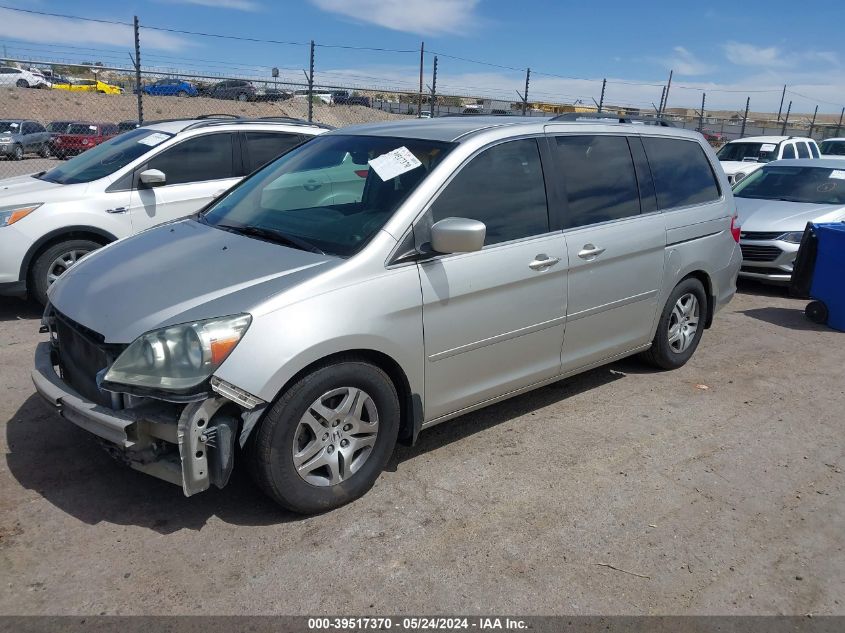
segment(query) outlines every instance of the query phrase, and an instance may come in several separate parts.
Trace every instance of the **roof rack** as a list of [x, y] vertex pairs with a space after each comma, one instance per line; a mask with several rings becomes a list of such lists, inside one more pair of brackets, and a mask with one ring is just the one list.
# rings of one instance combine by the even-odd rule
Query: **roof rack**
[[554, 116], [550, 121], [584, 121], [595, 120], [622, 123], [652, 125], [664, 127], [677, 127], [673, 122], [659, 117], [650, 117], [621, 115], [610, 112], [571, 112]]

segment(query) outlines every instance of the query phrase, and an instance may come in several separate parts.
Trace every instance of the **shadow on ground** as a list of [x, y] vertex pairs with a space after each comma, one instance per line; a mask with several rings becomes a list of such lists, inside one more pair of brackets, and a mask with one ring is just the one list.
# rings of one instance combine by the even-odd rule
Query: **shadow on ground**
[[[227, 523], [248, 526], [260, 526], [301, 520], [305, 518], [279, 508], [254, 487], [237, 457], [235, 470], [228, 486], [222, 490], [214, 488], [186, 499], [179, 488], [136, 471], [111, 459], [92, 436], [60, 417], [36, 395], [31, 395], [7, 423], [7, 465], [10, 472], [23, 487], [36, 492], [56, 507], [87, 524], [109, 523], [144, 527], [162, 534], [169, 534], [184, 529], [199, 530], [214, 516]], [[461, 417], [423, 432], [414, 447], [398, 447], [386, 468], [392, 471], [400, 469], [403, 462], [558, 402], [572, 396], [624, 377], [624, 373], [613, 365], [594, 370]]]
[[829, 331], [826, 326], [813, 323], [805, 316], [803, 308], [766, 307], [752, 309], [741, 311], [741, 314], [775, 325], [791, 329], [802, 330]]
[[[39, 319], [43, 313], [43, 309], [40, 305], [33, 301], [20, 299], [11, 297], [0, 297], [0, 322], [5, 322], [24, 319]], [[36, 322], [33, 326], [37, 329], [38, 325]]]

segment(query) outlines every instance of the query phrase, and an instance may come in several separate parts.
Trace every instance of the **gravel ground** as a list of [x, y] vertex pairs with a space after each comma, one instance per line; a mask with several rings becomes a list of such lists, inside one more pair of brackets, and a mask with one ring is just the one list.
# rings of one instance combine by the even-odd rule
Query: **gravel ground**
[[601, 368], [423, 432], [418, 447], [401, 448], [373, 490], [361, 500], [326, 515], [304, 518], [284, 513], [255, 491], [241, 472], [229, 487], [185, 499], [179, 489], [114, 463], [85, 433], [55, 416], [34, 394], [28, 373], [37, 335], [37, 309], [17, 301], [0, 302], [0, 421], [6, 458], [0, 469], [0, 614], [404, 614], [408, 613], [641, 614], [845, 614], [845, 460], [843, 437], [845, 335], [806, 322], [802, 313], [804, 303], [762, 286], [743, 284], [742, 291], [718, 317], [690, 364], [675, 372], [653, 372], [632, 359]]

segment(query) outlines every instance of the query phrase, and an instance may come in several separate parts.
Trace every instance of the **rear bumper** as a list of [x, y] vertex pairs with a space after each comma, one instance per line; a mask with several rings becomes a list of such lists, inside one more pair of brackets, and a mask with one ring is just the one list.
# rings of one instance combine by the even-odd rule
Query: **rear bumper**
[[181, 486], [186, 496], [206, 490], [212, 482], [220, 488], [227, 482], [232, 464], [223, 472], [214, 462], [220, 443], [219, 426], [212, 426], [212, 419], [226, 400], [216, 397], [182, 406], [149, 399], [142, 405], [132, 409], [112, 410], [85, 399], [60, 378], [54, 367], [51, 342], [42, 342], [37, 347], [31, 376], [37, 392], [65, 419], [104, 441], [104, 446], [110, 454], [134, 469]]
[[729, 264], [715, 273], [712, 278], [714, 297], [714, 305], [713, 314], [715, 314], [730, 302], [736, 291], [736, 280], [742, 261], [741, 252], [737, 244], [733, 251]]

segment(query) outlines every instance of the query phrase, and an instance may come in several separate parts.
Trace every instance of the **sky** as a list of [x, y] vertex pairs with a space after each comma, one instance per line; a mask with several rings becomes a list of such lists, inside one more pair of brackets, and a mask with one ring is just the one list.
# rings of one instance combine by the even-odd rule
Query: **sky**
[[[171, 31], [141, 28], [142, 64], [199, 73], [269, 78], [273, 66], [289, 81], [304, 81], [311, 39], [316, 40], [315, 81], [332, 85], [417, 90], [419, 79], [419, 47], [425, 41], [424, 82], [430, 87], [433, 57], [438, 56], [437, 92], [516, 99], [524, 87], [526, 66], [532, 69], [528, 100], [589, 103], [600, 98], [602, 77], [608, 79], [605, 102], [646, 107], [658, 103], [671, 68], [674, 72], [668, 107], [701, 107], [702, 92], [706, 92], [706, 109], [742, 110], [749, 96], [752, 111], [778, 111], [784, 84], [794, 112], [838, 113], [845, 104], [845, 4], [842, 0], [710, 2], [577, 2], [477, 0], [128, 0], [118, 4], [111, 0], [0, 0], [0, 6], [129, 23], [136, 14], [142, 26], [165, 28]], [[48, 61], [102, 61], [105, 65], [128, 66], [133, 44], [131, 27], [18, 12], [0, 8], [0, 44], [6, 55]], [[180, 31], [228, 35], [267, 41], [253, 42], [187, 34]]]

